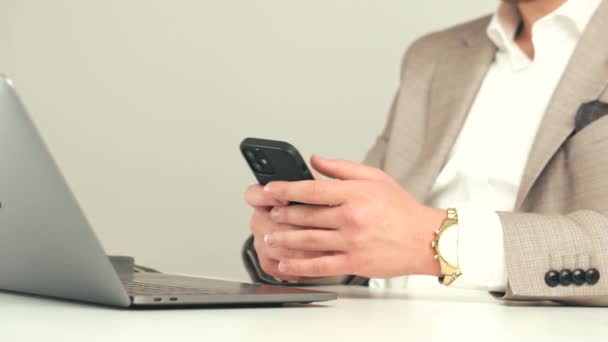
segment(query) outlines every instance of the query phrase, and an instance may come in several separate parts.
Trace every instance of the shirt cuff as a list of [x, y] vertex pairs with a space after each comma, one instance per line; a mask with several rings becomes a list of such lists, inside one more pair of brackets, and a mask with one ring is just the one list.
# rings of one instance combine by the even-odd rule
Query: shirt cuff
[[502, 224], [497, 213], [473, 207], [457, 207], [458, 219], [458, 229], [457, 246], [458, 262], [462, 275], [455, 280], [451, 286], [459, 288], [501, 292], [506, 290], [508, 280]]

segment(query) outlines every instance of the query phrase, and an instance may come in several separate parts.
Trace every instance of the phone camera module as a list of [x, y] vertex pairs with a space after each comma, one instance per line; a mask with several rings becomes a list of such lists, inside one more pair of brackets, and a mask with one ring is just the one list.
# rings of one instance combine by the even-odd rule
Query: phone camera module
[[264, 170], [264, 168], [259, 163], [254, 161], [255, 162], [251, 162], [253, 163], [251, 164], [254, 169], [259, 172], [263, 172]]
[[245, 148], [242, 152], [253, 170], [258, 173], [269, 174], [269, 175], [274, 173], [273, 166], [272, 168], [270, 160], [264, 153], [264, 152], [259, 149], [255, 148]]
[[249, 159], [250, 161], [254, 161], [255, 159], [255, 153], [253, 151], [249, 150], [245, 150], [245, 154], [248, 160]]

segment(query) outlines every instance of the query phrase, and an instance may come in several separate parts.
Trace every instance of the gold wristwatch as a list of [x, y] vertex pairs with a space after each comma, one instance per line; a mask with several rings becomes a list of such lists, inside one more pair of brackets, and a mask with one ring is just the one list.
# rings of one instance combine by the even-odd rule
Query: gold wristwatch
[[456, 209], [451, 208], [447, 210], [447, 217], [442, 223], [439, 229], [435, 230], [435, 238], [432, 243], [432, 247], [435, 251], [435, 255], [434, 257], [440, 264], [442, 276], [438, 279], [441, 284], [448, 286], [462, 274], [458, 262], [458, 218]]

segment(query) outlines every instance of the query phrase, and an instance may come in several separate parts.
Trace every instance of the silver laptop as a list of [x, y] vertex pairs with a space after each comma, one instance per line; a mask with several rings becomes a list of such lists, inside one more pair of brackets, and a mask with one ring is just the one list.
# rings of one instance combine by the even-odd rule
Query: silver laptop
[[89, 302], [120, 307], [144, 307], [250, 304], [301, 303], [332, 300], [337, 297], [335, 293], [324, 292], [287, 287], [240, 283], [153, 273], [117, 273], [105, 253], [93, 230], [12, 86], [12, 82], [0, 74], [0, 290]]

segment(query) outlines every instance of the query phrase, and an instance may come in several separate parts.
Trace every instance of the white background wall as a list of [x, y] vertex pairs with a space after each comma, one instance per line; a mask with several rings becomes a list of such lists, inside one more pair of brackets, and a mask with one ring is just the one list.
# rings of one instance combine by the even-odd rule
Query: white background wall
[[245, 136], [285, 139], [293, 143], [307, 156], [312, 153], [360, 161], [382, 127], [397, 83], [399, 63], [403, 50], [418, 36], [494, 10], [497, 0], [448, 1], [368, 0], [53, 0], [0, 0], [0, 72], [11, 76], [109, 254], [133, 254], [139, 262], [166, 271], [192, 273], [247, 279], [240, 260], [240, 247], [248, 232], [249, 211], [242, 199], [242, 190], [254, 181], [236, 147]]

